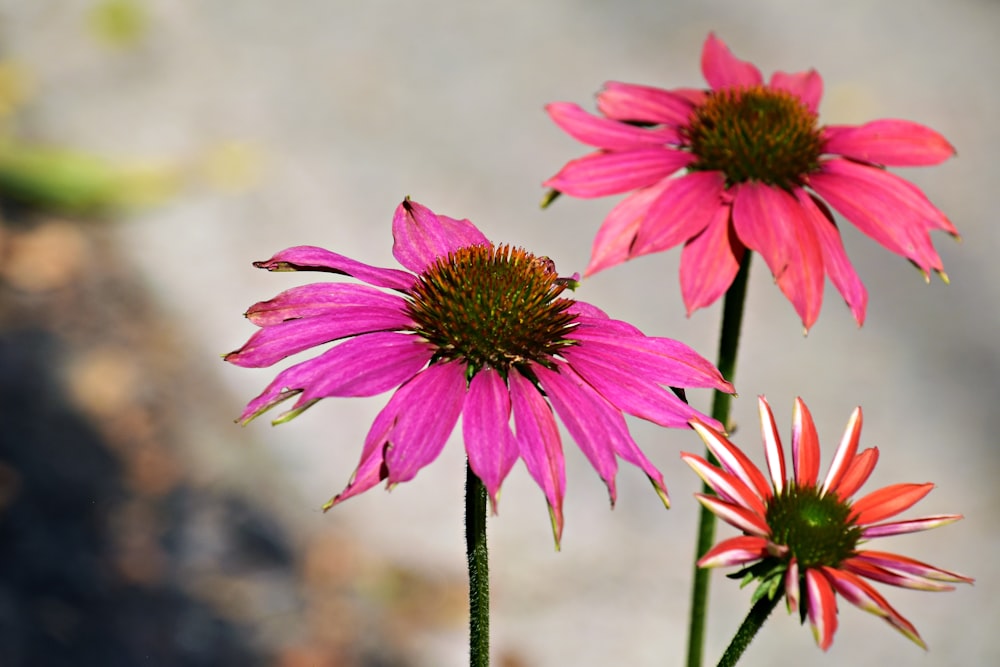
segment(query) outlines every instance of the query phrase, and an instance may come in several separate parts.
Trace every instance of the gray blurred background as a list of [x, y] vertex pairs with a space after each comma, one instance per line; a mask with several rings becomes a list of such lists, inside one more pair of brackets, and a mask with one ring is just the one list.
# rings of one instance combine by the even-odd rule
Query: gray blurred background
[[[938, 594], [882, 589], [893, 605], [916, 625], [931, 648], [926, 654], [874, 617], [841, 603], [839, 632], [827, 654], [816, 649], [809, 631], [779, 608], [746, 654], [745, 665], [999, 665], [997, 428], [1000, 235], [996, 221], [1000, 4], [988, 0], [849, 2], [619, 2], [350, 2], [1, 0], [0, 56], [15, 63], [29, 93], [10, 130], [23, 141], [60, 146], [166, 171], [168, 192], [153, 204], [103, 218], [58, 214], [4, 232], [8, 240], [54, 228], [55, 246], [78, 263], [65, 284], [37, 286], [30, 277], [53, 253], [47, 245], [7, 273], [8, 288], [23, 308], [63, 312], [81, 301], [57, 299], [86, 276], [111, 271], [110, 285], [143, 305], [141, 319], [125, 306], [96, 354], [77, 347], [56, 379], [68, 383], [71, 403], [99, 433], [118, 406], [145, 396], [147, 417], [168, 421], [160, 459], [144, 460], [147, 487], [169, 471], [179, 480], [154, 494], [133, 483], [166, 530], [149, 534], [144, 513], [107, 529], [144, 545], [123, 572], [131, 587], [171, 586], [198, 600], [215, 626], [183, 610], [171, 616], [160, 644], [140, 642], [113, 664], [465, 665], [463, 454], [457, 437], [434, 464], [388, 495], [378, 488], [323, 515], [318, 508], [348, 481], [369, 425], [387, 397], [324, 401], [293, 422], [274, 429], [264, 419], [242, 429], [231, 421], [276, 372], [228, 367], [218, 355], [239, 346], [254, 329], [240, 316], [247, 306], [311, 277], [260, 272], [249, 264], [289, 245], [315, 244], [378, 266], [392, 266], [390, 224], [393, 209], [406, 194], [440, 212], [473, 220], [490, 237], [552, 257], [563, 274], [583, 271], [594, 232], [615, 200], [561, 200], [542, 213], [540, 183], [585, 149], [558, 130], [541, 110], [549, 101], [573, 101], [593, 109], [593, 95], [607, 79], [669, 87], [704, 85], [699, 66], [701, 43], [711, 29], [765, 73], [816, 68], [825, 80], [821, 121], [850, 124], [886, 117], [911, 119], [938, 129], [958, 148], [958, 157], [936, 168], [902, 170], [957, 224], [964, 242], [934, 235], [952, 285], [924, 281], [910, 265], [844, 224], [845, 245], [870, 294], [867, 324], [860, 330], [829, 283], [824, 311], [808, 336], [762, 264], [754, 265], [738, 369], [735, 441], [760, 461], [755, 396], [766, 394], [788, 439], [793, 398], [800, 394], [814, 412], [827, 464], [852, 408], [864, 406], [863, 445], [880, 447], [881, 461], [868, 486], [933, 480], [938, 488], [908, 515], [960, 512], [967, 519], [945, 528], [873, 544], [976, 577], [976, 586]], [[666, 476], [674, 508], [666, 512], [638, 469], [622, 467], [614, 512], [598, 478], [568, 439], [566, 524], [561, 553], [554, 550], [543, 496], [519, 463], [506, 483], [498, 516], [490, 521], [494, 652], [500, 665], [682, 665], [698, 484], [677, 453], [701, 449], [695, 435], [634, 422], [633, 435]], [[685, 317], [678, 286], [678, 251], [637, 260], [587, 279], [576, 295], [653, 334], [678, 338], [714, 359], [720, 304]], [[713, 665], [748, 608], [749, 593], [718, 574], [713, 582], [706, 662]], [[70, 659], [87, 605], [61, 601], [46, 642], [69, 646], [54, 664], [103, 664]], [[10, 665], [34, 664], [26, 629], [0, 623]], [[100, 303], [118, 292], [95, 289], [93, 304], [59, 336], [107, 316]], [[248, 517], [252, 540], [220, 538], [234, 526], [232, 502]], [[241, 554], [263, 540], [270, 556], [242, 571]], [[26, 618], [15, 597], [0, 595], [0, 618]], [[164, 660], [154, 647], [179, 644], [194, 658]], [[212, 653], [222, 623], [231, 653]], [[107, 456], [129, 469], [132, 453], [120, 448]], [[64, 358], [42, 352], [30, 373]], [[709, 393], [694, 391], [691, 402], [707, 410]], [[155, 557], [162, 563], [151, 575], [141, 568]], [[135, 366], [133, 352], [158, 361]], [[128, 322], [143, 328], [120, 339]]]

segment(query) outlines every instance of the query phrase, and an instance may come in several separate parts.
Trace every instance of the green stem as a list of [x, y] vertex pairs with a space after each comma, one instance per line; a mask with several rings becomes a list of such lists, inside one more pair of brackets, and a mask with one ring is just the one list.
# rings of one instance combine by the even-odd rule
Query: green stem
[[470, 631], [470, 667], [489, 667], [489, 584], [488, 555], [486, 535], [487, 497], [485, 486], [467, 463], [465, 524], [466, 532], [466, 545], [469, 581]]
[[[747, 249], [739, 270], [724, 297], [723, 310], [717, 367], [725, 378], [731, 382], [734, 376], [751, 258], [753, 254]], [[695, 563], [691, 599], [691, 612], [688, 637], [687, 667], [701, 667], [702, 662], [710, 576], [710, 570], [699, 568]], [[714, 539], [715, 515], [701, 505], [697, 535], [696, 561], [710, 549]], [[732, 395], [717, 391], [714, 395], [711, 416], [728, 428]], [[710, 463], [718, 464], [713, 455], [706, 450], [706, 457]], [[702, 493], [710, 494], [712, 489], [703, 484]]]
[[717, 667], [734, 667], [742, 655], [784, 594], [782, 590], [771, 599], [766, 595], [756, 602], [739, 628], [719, 662]]

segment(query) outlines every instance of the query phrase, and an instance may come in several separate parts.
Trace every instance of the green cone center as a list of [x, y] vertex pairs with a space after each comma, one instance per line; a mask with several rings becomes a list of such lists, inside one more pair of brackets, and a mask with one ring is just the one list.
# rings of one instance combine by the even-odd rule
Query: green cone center
[[696, 108], [690, 124], [682, 130], [697, 160], [688, 169], [720, 171], [725, 174], [728, 186], [753, 181], [788, 189], [802, 184], [803, 177], [818, 168], [822, 145], [816, 115], [807, 108], [798, 97], [790, 93], [761, 86], [746, 88], [733, 88], [710, 92], [704, 102]]
[[772, 532], [771, 539], [774, 543], [787, 546], [791, 555], [798, 561], [800, 569], [824, 565], [834, 567], [853, 554], [861, 534], [861, 528], [850, 520], [851, 508], [834, 494], [820, 495], [816, 486], [801, 487], [791, 484], [772, 498], [767, 507], [766, 518]]
[[434, 360], [460, 360], [466, 364], [469, 378], [484, 367], [493, 368], [506, 375], [510, 368], [533, 361], [550, 367], [552, 355], [573, 342], [565, 338], [576, 317], [566, 312], [574, 301], [558, 297], [567, 288], [567, 281], [558, 277], [552, 261], [506, 245], [494, 246], [477, 245], [462, 248], [443, 258], [419, 276], [418, 285], [409, 293], [409, 314], [417, 324], [416, 332], [438, 348]]

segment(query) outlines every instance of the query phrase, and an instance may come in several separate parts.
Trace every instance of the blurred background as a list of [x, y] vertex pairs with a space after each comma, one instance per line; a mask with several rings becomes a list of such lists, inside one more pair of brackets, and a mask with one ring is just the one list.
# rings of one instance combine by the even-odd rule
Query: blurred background
[[[1000, 4], [989, 0], [798, 2], [509, 1], [504, 3], [166, 0], [0, 0], [0, 665], [96, 665], [458, 666], [467, 663], [462, 505], [464, 460], [458, 437], [435, 463], [390, 494], [375, 489], [325, 515], [318, 508], [349, 480], [369, 425], [387, 398], [324, 401], [290, 424], [237, 426], [232, 421], [276, 372], [228, 367], [218, 356], [239, 346], [254, 329], [241, 315], [251, 303], [322, 276], [266, 274], [250, 264], [292, 244], [317, 244], [375, 265], [392, 266], [390, 224], [393, 209], [406, 194], [442, 213], [471, 219], [489, 236], [553, 258], [563, 275], [585, 268], [594, 232], [615, 200], [562, 200], [540, 212], [541, 182], [585, 149], [556, 129], [541, 109], [549, 101], [591, 102], [605, 80], [701, 88], [700, 46], [711, 29], [765, 73], [815, 68], [824, 76], [823, 123], [857, 123], [884, 117], [912, 119], [942, 131], [958, 149], [958, 158], [936, 168], [901, 170], [956, 222], [964, 242], [934, 236], [952, 284], [925, 283], [911, 266], [844, 224], [845, 245], [870, 294], [867, 324], [860, 330], [831, 286], [822, 315], [809, 336], [761, 263], [753, 268], [738, 374], [734, 440], [761, 461], [755, 396], [765, 393], [787, 435], [793, 398], [801, 394], [816, 418], [827, 464], [853, 407], [865, 408], [863, 445], [880, 447], [881, 462], [868, 486], [933, 480], [938, 488], [908, 515], [963, 512], [962, 523], [877, 545], [976, 577], [976, 586], [938, 594], [883, 589], [894, 606], [917, 626], [931, 648], [926, 654], [874, 617], [842, 603], [838, 636], [827, 654], [817, 650], [808, 629], [778, 610], [745, 656], [745, 665], [1000, 665], [996, 403], [1000, 395], [1000, 271], [996, 214]], [[494, 662], [502, 666], [680, 665], [684, 654], [697, 483], [677, 454], [701, 449], [696, 436], [633, 421], [633, 435], [666, 476], [674, 507], [667, 513], [638, 469], [622, 467], [616, 509], [584, 457], [567, 441], [566, 526], [561, 553], [554, 552], [543, 496], [519, 463], [505, 485], [499, 516], [490, 520]], [[676, 251], [644, 258], [586, 280], [576, 295], [653, 334], [678, 338], [714, 359], [720, 305], [684, 317]], [[748, 608], [749, 593], [719, 574], [714, 579], [705, 662], [716, 661]], [[694, 391], [691, 402], [707, 410], [709, 393]]]

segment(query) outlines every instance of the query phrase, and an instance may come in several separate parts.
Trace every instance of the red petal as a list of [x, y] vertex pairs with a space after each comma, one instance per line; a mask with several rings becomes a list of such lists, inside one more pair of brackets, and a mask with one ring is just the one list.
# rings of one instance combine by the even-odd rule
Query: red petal
[[864, 525], [880, 521], [895, 515], [911, 507], [929, 493], [935, 486], [931, 483], [920, 484], [905, 483], [888, 486], [877, 490], [861, 498], [852, 504], [852, 514], [856, 523]]

